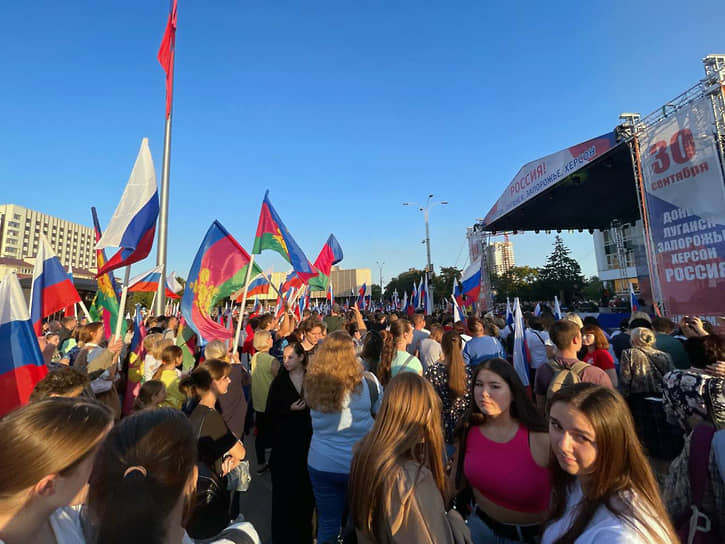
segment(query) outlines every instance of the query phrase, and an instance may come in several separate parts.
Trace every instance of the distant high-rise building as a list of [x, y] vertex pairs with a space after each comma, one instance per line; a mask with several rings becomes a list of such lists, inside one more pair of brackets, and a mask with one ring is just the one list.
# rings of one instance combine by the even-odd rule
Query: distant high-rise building
[[511, 268], [515, 266], [513, 247], [513, 243], [508, 240], [502, 242], [498, 241], [490, 243], [486, 248], [487, 254], [487, 262], [490, 272], [497, 275], [502, 275]]
[[0, 258], [13, 259], [32, 264], [36, 255], [41, 234], [45, 235], [55, 253], [65, 267], [72, 266], [74, 270], [96, 271], [97, 264], [94, 247], [95, 243], [95, 229], [12, 204], [1, 204], [0, 209]]

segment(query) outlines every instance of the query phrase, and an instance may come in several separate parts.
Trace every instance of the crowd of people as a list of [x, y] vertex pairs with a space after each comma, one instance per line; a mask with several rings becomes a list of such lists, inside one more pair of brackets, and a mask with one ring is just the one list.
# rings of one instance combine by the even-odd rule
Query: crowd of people
[[[596, 318], [571, 313], [558, 320], [548, 313], [526, 316], [527, 376], [519, 376], [512, 363], [515, 333], [502, 317], [489, 314], [455, 322], [450, 314], [363, 312], [333, 304], [329, 316], [307, 310], [299, 323], [291, 312], [277, 319], [270, 314], [249, 317], [239, 347], [217, 339], [206, 343], [189, 366], [177, 341], [178, 319], [147, 316], [143, 352], [129, 350], [133, 327], [124, 339], [105, 340], [103, 323], [81, 323], [70, 317], [47, 324], [47, 332], [39, 341], [50, 373], [36, 385], [29, 402], [0, 420], [0, 543], [126, 543], [261, 542], [257, 531], [240, 510], [241, 494], [247, 492], [250, 478], [270, 473], [272, 486], [271, 531], [273, 544], [338, 543], [660, 543], [725, 541], [725, 372], [725, 339], [694, 315], [677, 323], [636, 311], [615, 331], [603, 330]], [[250, 476], [248, 460], [253, 442], [258, 471]]]

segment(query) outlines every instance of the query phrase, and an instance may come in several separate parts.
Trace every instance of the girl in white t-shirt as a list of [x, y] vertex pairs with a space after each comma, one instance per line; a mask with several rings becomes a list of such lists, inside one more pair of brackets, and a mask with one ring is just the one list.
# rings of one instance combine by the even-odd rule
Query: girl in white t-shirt
[[113, 415], [105, 406], [86, 398], [53, 397], [26, 405], [3, 417], [0, 421], [0, 517], [0, 541], [9, 544], [31, 543], [36, 544], [75, 544], [76, 540], [66, 538], [62, 516], [58, 516], [53, 512], [58, 508], [83, 502], [82, 490], [92, 470], [96, 451], [113, 424]]
[[657, 484], [640, 444], [628, 406], [620, 394], [611, 389], [588, 383], [581, 383], [560, 389], [550, 400], [549, 421], [549, 435], [553, 455], [552, 461], [553, 481], [551, 515], [543, 535], [542, 544], [667, 544], [679, 542], [662, 501]]

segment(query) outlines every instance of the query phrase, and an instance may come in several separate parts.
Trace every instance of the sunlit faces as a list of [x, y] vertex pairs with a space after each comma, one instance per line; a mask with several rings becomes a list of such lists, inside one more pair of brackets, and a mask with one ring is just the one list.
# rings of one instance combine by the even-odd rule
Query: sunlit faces
[[217, 395], [223, 395], [227, 393], [229, 384], [231, 381], [230, 376], [226, 375], [214, 380], [213, 379], [213, 384], [216, 391]]
[[302, 364], [303, 356], [297, 354], [292, 346], [287, 346], [284, 350], [283, 354], [284, 356], [283, 363], [285, 368], [289, 373], [299, 368]]
[[305, 339], [308, 343], [312, 345], [316, 345], [319, 341], [322, 335], [322, 328], [318, 326], [313, 326], [309, 332], [305, 333]]
[[595, 340], [595, 335], [592, 333], [586, 333], [581, 336], [581, 341], [584, 346], [589, 346], [594, 344]]
[[552, 449], [562, 469], [571, 475], [578, 476], [589, 474], [592, 470], [597, 457], [597, 448], [595, 432], [588, 418], [580, 411], [563, 402], [556, 402], [551, 406], [549, 420], [549, 436]]
[[474, 385], [474, 399], [477, 406], [484, 415], [491, 417], [495, 417], [507, 412], [510, 408], [512, 397], [512, 393], [510, 387], [504, 379], [496, 373], [486, 369], [482, 369], [477, 373]]

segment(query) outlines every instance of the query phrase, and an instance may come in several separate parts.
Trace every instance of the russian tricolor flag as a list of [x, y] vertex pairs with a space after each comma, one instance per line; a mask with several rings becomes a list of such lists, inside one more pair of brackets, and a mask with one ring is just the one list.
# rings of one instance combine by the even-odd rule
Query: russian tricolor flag
[[463, 294], [468, 298], [466, 299], [474, 302], [478, 300], [481, 284], [481, 259], [479, 257], [468, 266], [462, 275], [462, 286]]
[[360, 309], [364, 309], [365, 307], [365, 297], [367, 289], [366, 283], [363, 283], [362, 287], [359, 290], [359, 296], [357, 302], [358, 308]]
[[42, 319], [71, 305], [81, 300], [71, 279], [58, 258], [53, 252], [47, 239], [41, 234], [34, 270], [31, 289], [30, 312], [31, 320], [37, 336], [41, 335], [42, 325]]
[[530, 383], [529, 380], [529, 356], [525, 338], [525, 326], [521, 309], [518, 297], [514, 300], [514, 342], [513, 365], [524, 386], [528, 387]]
[[639, 303], [633, 288], [633, 286], [630, 282], [629, 287], [630, 293], [630, 297], [631, 313], [633, 313], [639, 311]]
[[[128, 290], [130, 292], [157, 292], [159, 281], [161, 281], [161, 266], [157, 266], [147, 271], [136, 276], [129, 281]], [[180, 296], [171, 290], [167, 278], [166, 287], [166, 297], [178, 299]]]
[[41, 354], [37, 338], [30, 320], [21, 288], [15, 273], [11, 271], [0, 284], [0, 355], [0, 413], [1, 417], [27, 401], [36, 383], [44, 377], [48, 371]]
[[262, 294], [268, 294], [270, 286], [269, 281], [264, 275], [260, 275], [248, 284], [247, 295], [249, 297]]
[[97, 277], [109, 271], [143, 260], [150, 253], [153, 243], [157, 219], [159, 212], [159, 201], [154, 167], [148, 144], [148, 139], [144, 138], [129, 179], [121, 199], [105, 231], [96, 245], [97, 250], [112, 247], [121, 248], [97, 271]]
[[330, 280], [328, 287], [326, 298], [330, 301], [330, 304], [334, 304], [335, 301], [333, 287], [332, 283]]

